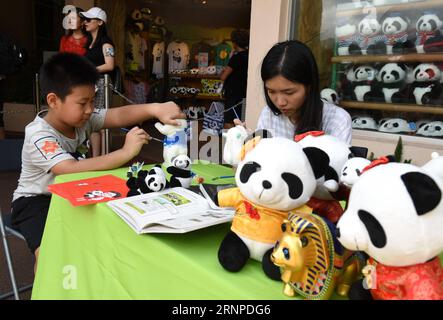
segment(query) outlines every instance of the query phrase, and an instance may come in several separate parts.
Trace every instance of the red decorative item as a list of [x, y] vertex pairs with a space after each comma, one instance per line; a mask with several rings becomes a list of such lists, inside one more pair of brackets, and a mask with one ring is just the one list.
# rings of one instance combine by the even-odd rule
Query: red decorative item
[[250, 217], [251, 219], [256, 220], [260, 220], [260, 215], [258, 212], [258, 211], [251, 203], [247, 201], [243, 201], [246, 211], [246, 212]]
[[316, 137], [325, 135], [325, 132], [323, 131], [311, 131], [303, 134], [297, 135], [295, 136], [294, 140], [297, 142], [299, 142], [305, 138], [309, 136], [313, 136]]

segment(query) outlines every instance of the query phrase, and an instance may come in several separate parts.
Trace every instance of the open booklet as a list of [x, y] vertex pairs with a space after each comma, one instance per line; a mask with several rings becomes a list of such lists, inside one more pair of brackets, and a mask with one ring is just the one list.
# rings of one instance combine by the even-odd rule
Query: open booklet
[[184, 233], [199, 229], [231, 221], [236, 211], [232, 208], [228, 209], [217, 207], [211, 199], [202, 185], [196, 192], [181, 187], [169, 189], [160, 192], [147, 194], [108, 202], [107, 205], [125, 221], [133, 230], [139, 234], [146, 233]]

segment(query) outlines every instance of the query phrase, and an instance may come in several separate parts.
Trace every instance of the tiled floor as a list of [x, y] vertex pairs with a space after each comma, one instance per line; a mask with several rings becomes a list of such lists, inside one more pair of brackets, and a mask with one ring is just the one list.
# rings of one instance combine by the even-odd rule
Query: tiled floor
[[[34, 276], [33, 272], [34, 262], [34, 257], [29, 251], [26, 244], [22, 241], [11, 237], [9, 242], [11, 251], [13, 256], [16, 276], [19, 286], [26, 285], [32, 283]], [[12, 195], [17, 185], [18, 178], [20, 173], [16, 171], [0, 172], [0, 201], [1, 209], [6, 213], [10, 212], [10, 206]], [[149, 145], [143, 147], [142, 151], [135, 161], [143, 161], [146, 163], [158, 163], [162, 162], [162, 145], [157, 142], [153, 142]], [[0, 243], [0, 295], [12, 290], [11, 286], [4, 253], [3, 245]], [[125, 137], [123, 133], [119, 132], [118, 130], [114, 130], [111, 135], [111, 149], [114, 150], [119, 148], [123, 145]], [[144, 127], [146, 131], [154, 137], [162, 138], [160, 134], [153, 128], [152, 123], [147, 123]], [[30, 299], [31, 292], [29, 291], [21, 295], [21, 299]]]

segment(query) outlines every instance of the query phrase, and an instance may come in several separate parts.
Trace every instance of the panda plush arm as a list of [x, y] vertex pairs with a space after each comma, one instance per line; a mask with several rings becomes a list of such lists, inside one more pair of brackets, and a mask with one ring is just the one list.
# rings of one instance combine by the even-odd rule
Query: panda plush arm
[[186, 170], [174, 167], [168, 167], [167, 170], [167, 172], [176, 177], [181, 178], [188, 178], [192, 177], [192, 173], [190, 170]]

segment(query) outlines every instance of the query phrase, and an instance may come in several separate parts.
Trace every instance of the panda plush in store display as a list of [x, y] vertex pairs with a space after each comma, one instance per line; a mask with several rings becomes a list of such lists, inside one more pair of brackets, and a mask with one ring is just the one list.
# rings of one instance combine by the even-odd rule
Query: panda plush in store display
[[443, 137], [443, 122], [441, 121], [433, 121], [435, 122], [431, 122], [424, 125], [417, 131], [417, 135], [429, 137]]
[[434, 52], [443, 52], [443, 35], [441, 31], [443, 27], [443, 22], [437, 14], [436, 12], [431, 11], [427, 11], [422, 14], [418, 19], [416, 25], [416, 39], [415, 44], [417, 53]]
[[363, 116], [365, 117], [355, 117], [357, 118], [353, 119], [352, 124], [353, 129], [375, 130], [378, 130], [378, 126], [376, 121], [371, 117]]
[[289, 212], [295, 210], [308, 213], [313, 211], [305, 205], [313, 195], [316, 188], [316, 179], [322, 177], [329, 166], [325, 153], [315, 148], [303, 148], [299, 143], [283, 138], [267, 138], [260, 140], [259, 136], [245, 143], [240, 163], [237, 169], [235, 178], [237, 187], [223, 190], [218, 193], [214, 202], [221, 207], [235, 207], [237, 212], [234, 217], [231, 230], [225, 237], [220, 246], [218, 254], [220, 264], [228, 271], [237, 272], [242, 269], [250, 258], [261, 262], [264, 271], [271, 279], [280, 280], [280, 269], [273, 264], [270, 257], [275, 243], [281, 239], [282, 233], [281, 227]]
[[365, 168], [371, 164], [371, 161], [365, 158], [355, 157], [350, 159], [345, 163], [341, 172], [340, 179], [340, 184], [342, 184], [346, 187], [350, 189], [358, 180], [362, 174]]
[[369, 65], [354, 65], [353, 67], [348, 69], [346, 73], [346, 79], [349, 81], [349, 85], [345, 86], [344, 91], [344, 98], [347, 100], [360, 101], [358, 102], [370, 101], [372, 97], [372, 92], [377, 73], [377, 70], [373, 67]]
[[408, 86], [407, 91], [410, 102], [420, 105], [439, 105], [443, 104], [443, 87], [440, 81], [442, 80], [442, 75], [441, 71], [435, 64], [431, 63], [422, 63], [415, 68], [413, 72], [414, 81]]
[[167, 168], [167, 172], [172, 175], [169, 182], [171, 187], [177, 187], [190, 188], [191, 184], [192, 184], [193, 174], [191, 170], [191, 166], [192, 162], [190, 158], [186, 155], [182, 154], [177, 156], [172, 159], [172, 166]]
[[365, 55], [369, 54], [370, 55], [377, 54], [376, 45], [379, 42], [383, 41], [384, 37], [381, 33], [381, 25], [375, 17], [367, 16], [360, 21], [357, 26], [359, 34], [359, 45], [360, 51], [356, 50], [353, 48], [350, 49], [352, 55], [356, 55], [361, 54]]
[[377, 77], [377, 83], [373, 92], [372, 97], [373, 101], [391, 103], [407, 103], [409, 98], [402, 93], [406, 86], [407, 68], [405, 64], [399, 63], [388, 63], [383, 66], [378, 72]]
[[169, 183], [167, 182], [166, 177], [160, 165], [153, 167], [150, 171], [144, 170], [139, 171], [136, 178], [132, 173], [128, 173], [128, 179], [126, 184], [129, 189], [127, 196], [129, 197], [161, 191], [169, 187]]
[[350, 299], [413, 300], [443, 300], [443, 271], [439, 257], [443, 249], [443, 178], [443, 165], [429, 165], [422, 168], [409, 164], [389, 163], [377, 166], [365, 172], [352, 188], [347, 209], [337, 225], [337, 233], [339, 242], [349, 250], [362, 251], [369, 255], [368, 265], [363, 269], [364, 279], [352, 285], [349, 295]]
[[382, 54], [403, 54], [415, 51], [415, 44], [410, 40], [410, 36], [408, 32], [410, 23], [410, 19], [399, 12], [392, 12], [387, 15], [383, 20], [382, 25], [382, 31], [384, 35], [384, 40], [378, 42], [375, 46], [375, 53]]
[[321, 91], [321, 98], [325, 101], [335, 105], [339, 105], [340, 101], [338, 93], [333, 89], [329, 88], [326, 88]]
[[416, 131], [416, 126], [414, 122], [408, 123], [406, 120], [398, 118], [393, 118], [395, 119], [389, 119], [385, 121], [381, 126], [380, 124], [379, 130], [380, 132], [391, 133], [415, 133]]
[[338, 46], [337, 52], [338, 56], [344, 56], [349, 55], [353, 52], [362, 52], [358, 44], [358, 39], [357, 28], [355, 24], [347, 17], [341, 17], [337, 22], [337, 27], [336, 25], [335, 33], [337, 41], [337, 48]]

